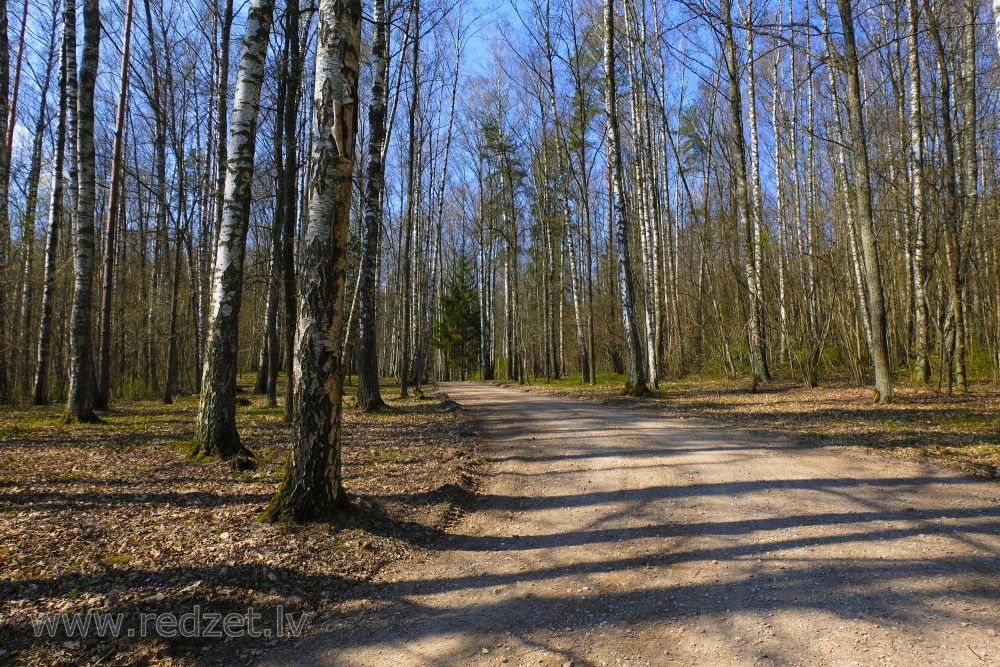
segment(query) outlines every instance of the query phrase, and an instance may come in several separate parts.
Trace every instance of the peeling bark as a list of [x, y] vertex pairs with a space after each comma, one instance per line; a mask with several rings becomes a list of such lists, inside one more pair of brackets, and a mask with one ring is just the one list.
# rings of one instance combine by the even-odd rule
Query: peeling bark
[[344, 369], [341, 344], [345, 310], [346, 246], [349, 225], [357, 123], [361, 6], [359, 0], [320, 0], [308, 197], [308, 214], [302, 248], [301, 283], [295, 371], [295, 416], [293, 424], [292, 448], [280, 489], [262, 515], [264, 521], [305, 521], [328, 516], [347, 503], [342, 485], [340, 428]]

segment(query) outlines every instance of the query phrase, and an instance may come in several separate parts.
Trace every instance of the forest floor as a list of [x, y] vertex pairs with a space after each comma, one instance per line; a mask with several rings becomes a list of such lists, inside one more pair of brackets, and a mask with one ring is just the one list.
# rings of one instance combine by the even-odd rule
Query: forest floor
[[[0, 665], [225, 665], [257, 663], [351, 665], [654, 665], [787, 664], [1000, 665], [1000, 485], [967, 476], [995, 477], [1000, 466], [1000, 394], [986, 385], [952, 398], [904, 384], [892, 406], [872, 405], [870, 391], [844, 384], [808, 390], [775, 381], [751, 393], [731, 382], [696, 380], [666, 383], [647, 398], [622, 398], [618, 377], [603, 377], [595, 387], [570, 379], [509, 389], [476, 383], [441, 385], [466, 411], [434, 391], [424, 400], [389, 400], [390, 408], [373, 416], [345, 410], [345, 478], [354, 506], [335, 523], [289, 528], [255, 521], [279, 481], [289, 439], [282, 408], [267, 408], [262, 397], [241, 393], [240, 432], [259, 460], [258, 469], [239, 473], [219, 462], [192, 462], [184, 456], [198, 405], [194, 396], [167, 407], [156, 401], [122, 401], [98, 425], [58, 426], [59, 407], [0, 409]], [[150, 626], [146, 637], [107, 638], [37, 637], [31, 619], [88, 611], [124, 614], [124, 628], [139, 628], [142, 614], [243, 614], [251, 607], [261, 615], [258, 638], [167, 638]], [[277, 618], [309, 616], [305, 640], [278, 635]]]
[[[673, 417], [654, 401], [616, 401], [612, 406], [479, 383], [442, 385], [443, 391], [474, 415], [485, 436], [479, 453], [490, 471], [469, 513], [431, 545], [435, 552], [385, 569], [302, 642], [264, 655], [265, 666], [411, 667], [588, 667], [660, 665], [894, 665], [899, 667], [1000, 665], [1000, 484], [975, 478], [925, 457], [880, 456], [874, 449], [742, 428], [729, 421]], [[759, 411], [754, 427], [771, 424]]]
[[872, 401], [872, 389], [843, 381], [830, 381], [810, 390], [795, 382], [779, 380], [761, 384], [756, 391], [749, 391], [747, 382], [699, 378], [660, 381], [660, 387], [641, 399], [621, 396], [625, 376], [601, 373], [596, 384], [583, 384], [579, 377], [567, 377], [548, 382], [542, 380], [522, 385], [508, 381], [496, 382], [531, 392], [572, 398], [583, 401], [625, 407], [647, 406], [676, 419], [696, 418], [750, 429], [791, 434], [810, 442], [857, 447], [906, 458], [930, 459], [976, 476], [1000, 478], [1000, 387], [986, 382], [971, 384], [969, 393], [948, 395], [931, 386], [905, 382], [897, 383], [895, 401], [880, 406]]
[[[345, 409], [344, 476], [354, 507], [336, 524], [312, 524], [297, 528], [256, 522], [281, 477], [289, 438], [281, 407], [267, 408], [264, 397], [243, 393], [238, 419], [243, 442], [257, 455], [257, 469], [238, 473], [220, 461], [194, 462], [185, 456], [197, 410], [197, 397], [183, 397], [167, 407], [158, 401], [121, 401], [95, 425], [59, 426], [60, 407], [0, 409], [0, 665], [228, 665], [253, 662], [262, 652], [294, 637], [277, 637], [277, 613], [297, 624], [306, 613], [311, 625], [323, 622], [360, 582], [368, 581], [389, 563], [415, 557], [459, 515], [475, 489], [483, 463], [476, 457], [474, 425], [468, 416], [431, 394], [424, 399], [397, 400], [398, 386], [383, 388], [389, 407], [371, 416]], [[262, 615], [254, 630], [263, 636], [232, 639], [161, 637], [150, 623], [143, 638], [141, 614], [200, 612], [203, 632], [210, 614], [245, 614], [250, 607]], [[62, 625], [53, 637], [36, 635], [33, 619], [80, 612], [124, 614], [120, 638], [96, 638], [96, 621], [89, 638], [69, 637]], [[252, 376], [240, 381], [252, 387]]]

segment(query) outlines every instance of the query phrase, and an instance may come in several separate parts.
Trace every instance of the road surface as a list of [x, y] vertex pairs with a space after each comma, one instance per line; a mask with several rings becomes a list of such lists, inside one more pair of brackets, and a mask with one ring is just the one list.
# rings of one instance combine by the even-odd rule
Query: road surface
[[1000, 665], [1000, 484], [968, 478], [929, 464], [658, 416], [643, 409], [588, 405], [479, 383], [443, 384], [446, 394], [477, 417], [487, 438], [480, 453], [493, 472], [473, 506], [423, 562], [404, 562], [390, 569], [334, 621], [332, 629], [267, 657], [267, 665], [409, 666], [834, 665]]

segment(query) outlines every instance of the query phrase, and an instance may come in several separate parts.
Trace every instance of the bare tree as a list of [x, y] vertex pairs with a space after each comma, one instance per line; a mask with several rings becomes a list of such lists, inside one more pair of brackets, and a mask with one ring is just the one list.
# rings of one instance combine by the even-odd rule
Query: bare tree
[[881, 263], [875, 229], [868, 150], [862, 106], [862, 96], [859, 72], [859, 63], [855, 38], [851, 0], [837, 0], [842, 25], [844, 44], [844, 69], [848, 84], [848, 96], [847, 101], [850, 143], [853, 152], [854, 190], [854, 205], [857, 213], [864, 267], [864, 281], [868, 304], [867, 314], [870, 325], [876, 396], [880, 403], [892, 402], [893, 396], [893, 377], [888, 347], [886, 314]]
[[116, 234], [119, 223], [120, 197], [124, 175], [124, 153], [123, 149], [126, 105], [129, 81], [130, 61], [130, 49], [133, 1], [127, 0], [125, 10], [122, 59], [119, 80], [119, 91], [115, 119], [115, 126], [112, 151], [111, 178], [108, 198], [105, 237], [103, 287], [101, 317], [101, 335], [98, 389], [96, 400], [98, 407], [107, 408], [109, 401], [111, 349], [112, 299], [114, 283], [114, 256], [116, 244]]
[[320, 0], [314, 93], [307, 222], [303, 245], [299, 307], [300, 319], [296, 348], [295, 409], [291, 453], [280, 489], [262, 515], [264, 521], [304, 521], [328, 515], [347, 502], [342, 486], [340, 429], [343, 385], [343, 362], [340, 344], [344, 320], [346, 247], [349, 222], [358, 117], [358, 84], [361, 8], [358, 0]]
[[253, 455], [241, 443], [236, 426], [236, 386], [239, 312], [242, 300], [243, 271], [250, 211], [250, 190], [253, 173], [260, 95], [269, 34], [275, 0], [252, 0], [248, 11], [228, 139], [224, 209], [217, 245], [213, 279], [212, 304], [207, 328], [208, 332], [202, 394], [192, 456], [232, 458], [237, 466], [248, 465]]
[[368, 119], [369, 130], [365, 187], [363, 198], [363, 222], [358, 292], [359, 308], [357, 355], [358, 384], [357, 399], [359, 408], [369, 412], [385, 405], [379, 390], [379, 361], [377, 349], [377, 278], [376, 273], [382, 230], [382, 200], [385, 183], [384, 145], [386, 141], [386, 119], [388, 100], [389, 21], [386, 13], [385, 0], [374, 0], [373, 7], [372, 85]]
[[630, 395], [640, 395], [647, 392], [645, 373], [634, 305], [634, 288], [628, 236], [629, 221], [623, 181], [623, 169], [619, 136], [619, 125], [617, 103], [617, 86], [615, 72], [615, 37], [614, 28], [615, 16], [613, 0], [604, 0], [604, 19], [605, 25], [604, 48], [605, 83], [605, 110], [607, 129], [607, 138], [610, 161], [608, 168], [611, 174], [613, 206], [615, 245], [618, 262], [618, 279], [622, 308], [622, 317], [625, 336], [626, 358], [626, 392]]
[[63, 2], [63, 37], [61, 46], [58, 111], [53, 163], [53, 181], [47, 230], [44, 270], [44, 282], [39, 329], [33, 398], [34, 405], [46, 405], [49, 400], [48, 382], [49, 378], [50, 347], [52, 332], [52, 317], [55, 295], [56, 265], [61, 221], [64, 213], [63, 200], [65, 181], [63, 174], [66, 158], [66, 147], [69, 130], [69, 111], [76, 98], [76, 16], [75, 5], [70, 2]]
[[74, 258], [74, 290], [71, 331], [71, 361], [69, 394], [63, 420], [70, 422], [89, 422], [97, 420], [94, 412], [96, 393], [93, 358], [91, 326], [93, 306], [92, 294], [95, 247], [96, 172], [94, 137], [94, 100], [101, 34], [99, 0], [83, 0], [84, 40], [80, 65], [77, 122], [78, 198], [74, 220], [73, 248]]
[[0, 404], [10, 402], [8, 371], [7, 327], [5, 323], [7, 312], [6, 295], [9, 289], [6, 281], [11, 243], [11, 234], [9, 214], [10, 144], [8, 138], [10, 102], [9, 94], [10, 72], [7, 3], [0, 4], [0, 137], [4, 138], [4, 144], [0, 149]]

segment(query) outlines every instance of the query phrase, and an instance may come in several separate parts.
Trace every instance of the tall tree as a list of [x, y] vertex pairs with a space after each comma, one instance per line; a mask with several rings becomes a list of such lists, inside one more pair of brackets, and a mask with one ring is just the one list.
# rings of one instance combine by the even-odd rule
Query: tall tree
[[414, 0], [411, 4], [411, 13], [410, 28], [413, 32], [411, 40], [411, 97], [408, 121], [407, 184], [407, 202], [404, 222], [400, 269], [402, 276], [402, 308], [400, 374], [400, 394], [403, 398], [407, 397], [412, 349], [411, 342], [412, 313], [413, 309], [412, 288], [412, 271], [411, 252], [417, 212], [416, 205], [419, 183], [416, 173], [416, 166], [418, 141], [416, 124], [420, 98], [420, 79], [419, 62], [421, 35], [420, 12], [420, 0]]
[[316, 57], [307, 221], [303, 244], [299, 306], [300, 318], [296, 348], [295, 417], [293, 424], [292, 448], [280, 489], [262, 515], [264, 521], [304, 521], [329, 515], [347, 501], [342, 485], [340, 429], [344, 367], [340, 342], [344, 320], [346, 249], [350, 215], [358, 115], [358, 85], [361, 7], [359, 0], [320, 0], [318, 38]]
[[634, 304], [633, 270], [630, 255], [628, 232], [629, 227], [628, 210], [625, 198], [621, 149], [619, 142], [619, 124], [617, 102], [617, 87], [615, 71], [615, 34], [614, 30], [615, 14], [613, 0], [604, 0], [604, 12], [605, 32], [604, 38], [605, 104], [608, 149], [610, 160], [608, 167], [611, 178], [615, 245], [618, 263], [618, 279], [621, 302], [626, 352], [626, 392], [631, 395], [640, 395], [647, 392], [645, 372]]
[[875, 227], [869, 158], [862, 104], [862, 92], [859, 73], [859, 62], [855, 37], [852, 0], [837, 0], [842, 26], [844, 45], [844, 60], [843, 65], [848, 85], [847, 103], [850, 143], [853, 152], [854, 204], [858, 220], [864, 269], [864, 281], [868, 304], [868, 319], [870, 323], [871, 340], [877, 402], [884, 403], [891, 402], [894, 396], [892, 370], [888, 347], [887, 321], [881, 263]]
[[124, 176], [124, 133], [126, 105], [129, 81], [130, 61], [130, 48], [133, 0], [126, 0], [122, 54], [112, 153], [111, 174], [107, 208], [107, 221], [105, 231], [104, 265], [101, 319], [101, 336], [98, 390], [96, 401], [99, 406], [107, 408], [109, 400], [111, 347], [112, 299], [114, 281], [114, 261], [116, 245], [116, 234], [119, 223], [118, 215], [120, 210], [119, 202]]
[[76, 10], [74, 2], [63, 2], [63, 35], [61, 49], [57, 123], [52, 170], [53, 176], [45, 250], [44, 271], [44, 281], [38, 339], [33, 397], [33, 405], [46, 405], [49, 400], [48, 382], [52, 331], [52, 317], [56, 288], [57, 255], [60, 229], [64, 212], [63, 197], [65, 184], [64, 171], [70, 123], [70, 106], [75, 105], [77, 84], [76, 69]]
[[358, 407], [369, 412], [385, 405], [379, 390], [379, 368], [377, 348], [377, 278], [376, 274], [382, 229], [382, 200], [385, 183], [385, 165], [382, 158], [386, 136], [386, 118], [388, 102], [388, 46], [389, 24], [384, 0], [373, 0], [372, 84], [368, 120], [369, 129], [365, 187], [363, 195], [363, 222], [358, 293], [359, 309], [357, 355], [358, 386], [357, 395]]
[[912, 257], [914, 276], [913, 281], [915, 351], [915, 379], [919, 382], [929, 382], [931, 374], [928, 333], [928, 322], [929, 318], [926, 292], [927, 268], [925, 259], [927, 232], [927, 215], [925, 199], [923, 112], [922, 104], [920, 55], [918, 42], [920, 13], [917, 0], [908, 0], [908, 27], [906, 36], [908, 53], [910, 113], [909, 117], [911, 162], [911, 190], [915, 232], [915, 238]]
[[285, 125], [283, 134], [285, 143], [284, 157], [285, 163], [282, 173], [285, 180], [282, 251], [284, 315], [284, 358], [286, 375], [285, 420], [291, 422], [293, 415], [293, 373], [297, 299], [294, 244], [296, 238], [298, 203], [298, 112], [303, 68], [299, 34], [299, 0], [286, 0], [286, 40], [288, 44], [288, 77], [286, 85], [286, 102], [282, 121]]
[[0, 137], [4, 137], [4, 144], [0, 149], [0, 404], [10, 402], [10, 395], [7, 365], [9, 353], [7, 347], [8, 334], [5, 322], [7, 315], [6, 295], [10, 288], [7, 283], [8, 264], [11, 251], [11, 234], [9, 214], [10, 153], [8, 135], [10, 101], [9, 97], [10, 71], [7, 4], [3, 1], [0, 5]]
[[237, 466], [248, 465], [253, 455], [242, 445], [236, 426], [236, 388], [239, 314], [242, 300], [243, 270], [249, 221], [260, 94], [275, 0], [252, 0], [248, 12], [228, 138], [224, 210], [217, 245], [213, 279], [212, 304], [207, 325], [207, 343], [202, 385], [203, 389], [192, 453], [194, 457], [220, 457], [233, 460]]
[[73, 250], [74, 260], [74, 288], [70, 342], [71, 354], [69, 394], [63, 420], [70, 422], [95, 422], [96, 383], [94, 372], [91, 325], [93, 308], [93, 276], [95, 253], [96, 169], [94, 138], [94, 95], [99, 58], [101, 30], [99, 0], [83, 0], [84, 37], [79, 76], [79, 90], [77, 98], [77, 129], [78, 191], [77, 210], [74, 219]]
[[[147, 327], [145, 381], [154, 393], [159, 391], [158, 356], [160, 333], [158, 310], [163, 259], [166, 253], [165, 238], [167, 233], [166, 158], [167, 117], [166, 98], [160, 70], [160, 49], [157, 45], [151, 10], [151, 0], [144, 0], [149, 56], [149, 64], [151, 84], [150, 98], [154, 119], [153, 160], [153, 190], [155, 201], [154, 205], [153, 246], [149, 300], [147, 311]], [[166, 54], [166, 44], [162, 50]]]
[[761, 281], [759, 227], [757, 208], [752, 202], [744, 136], [742, 87], [733, 22], [731, 0], [722, 0], [721, 9], [724, 55], [728, 80], [728, 89], [735, 158], [736, 203], [743, 237], [743, 261], [747, 288], [749, 295], [749, 315], [748, 328], [751, 369], [755, 383], [771, 379], [767, 361], [766, 335], [764, 330], [762, 285]]

